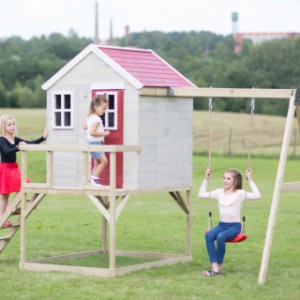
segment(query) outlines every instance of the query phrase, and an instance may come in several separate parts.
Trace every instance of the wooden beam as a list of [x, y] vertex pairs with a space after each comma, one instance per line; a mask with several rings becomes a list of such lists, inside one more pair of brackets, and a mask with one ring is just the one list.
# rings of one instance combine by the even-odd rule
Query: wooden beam
[[290, 99], [288, 112], [286, 121], [285, 128], [281, 150], [275, 183], [269, 218], [264, 247], [259, 276], [258, 281], [259, 284], [264, 284], [266, 279], [267, 271], [269, 262], [270, 254], [275, 227], [277, 212], [278, 211], [280, 195], [280, 190], [282, 185], [283, 179], [286, 163], [292, 130], [295, 112], [295, 96], [292, 96]]
[[128, 201], [129, 197], [129, 195], [122, 197], [123, 198], [120, 202], [116, 210], [116, 220], [118, 219], [121, 213], [125, 207]]
[[291, 182], [289, 183], [283, 183], [281, 187], [281, 192], [296, 192], [300, 191], [300, 182]]
[[208, 97], [231, 98], [252, 98], [259, 99], [263, 98], [284, 99], [288, 99], [296, 93], [296, 89], [258, 89], [224, 88], [170, 88], [172, 89], [164, 88], [143, 88], [139, 90], [139, 96], [150, 96], [165, 97], [169, 96], [178, 97]]
[[[190, 213], [186, 215], [186, 227], [187, 225], [186, 232], [186, 255], [190, 256], [191, 254], [192, 256], [192, 214]], [[186, 190], [186, 196], [187, 198], [186, 203], [188, 211], [192, 212], [191, 211], [191, 206], [192, 194], [192, 190], [188, 190], [187, 192]]]
[[116, 246], [116, 153], [112, 152], [109, 154], [110, 162], [109, 166], [110, 168], [110, 190], [109, 194], [110, 210], [110, 228], [109, 233], [110, 237], [109, 242], [109, 267], [113, 275], [114, 276], [115, 276], [116, 264], [116, 252], [115, 254]]
[[25, 213], [25, 217], [26, 219], [37, 206], [46, 195], [47, 194], [34, 194], [36, 195], [35, 197], [30, 204], [30, 205], [26, 207]]
[[190, 213], [189, 210], [186, 205], [180, 193], [181, 192], [176, 191], [174, 192], [169, 192], [169, 193], [172, 197], [177, 203], [186, 214], [189, 214]]
[[108, 196], [95, 196], [103, 205], [106, 209], [109, 209], [110, 205], [109, 206], [109, 201]]
[[102, 214], [109, 223], [110, 221], [110, 215], [108, 211], [104, 206], [99, 200], [99, 199], [94, 196], [90, 196], [92, 195], [88, 196], [89, 198], [92, 202]]
[[[30, 150], [31, 151], [50, 151], [73, 152], [85, 152], [83, 151], [90, 152], [100, 151], [107, 152], [139, 152], [141, 151], [141, 147], [137, 145], [101, 145], [97, 146], [87, 145], [54, 145], [34, 144], [23, 144], [19, 147], [22, 152]], [[26, 161], [26, 158], [24, 158], [24, 161]]]
[[298, 101], [296, 103], [296, 115], [298, 123], [298, 128], [300, 133], [300, 105]]

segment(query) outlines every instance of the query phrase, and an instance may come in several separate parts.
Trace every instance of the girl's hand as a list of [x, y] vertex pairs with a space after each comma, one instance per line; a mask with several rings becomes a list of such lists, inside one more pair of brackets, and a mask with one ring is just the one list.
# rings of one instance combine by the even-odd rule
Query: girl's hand
[[26, 145], [26, 142], [22, 141], [18, 144], [17, 148], [18, 146], [18, 149], [22, 150], [21, 149], [22, 145]]
[[207, 167], [206, 170], [205, 174], [205, 178], [208, 182], [210, 179], [210, 178], [212, 171], [211, 167]]
[[247, 167], [245, 175], [246, 176], [246, 180], [249, 180], [247, 181], [252, 180], [252, 171], [249, 167], [248, 169]]
[[43, 136], [45, 140], [46, 138], [47, 140], [48, 135], [48, 131], [46, 127], [44, 130]]
[[103, 134], [105, 137], [110, 135], [110, 131], [106, 130], [103, 132]]

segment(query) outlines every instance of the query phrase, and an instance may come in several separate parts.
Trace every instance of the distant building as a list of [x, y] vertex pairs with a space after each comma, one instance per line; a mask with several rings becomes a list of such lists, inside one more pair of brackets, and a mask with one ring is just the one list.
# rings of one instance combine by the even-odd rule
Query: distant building
[[300, 37], [300, 33], [290, 32], [253, 32], [239, 33], [238, 30], [238, 14], [237, 12], [233, 12], [231, 16], [232, 24], [232, 34], [235, 40], [236, 44], [235, 49], [235, 53], [239, 53], [241, 50], [242, 44], [244, 39], [250, 40], [255, 45], [264, 42], [276, 39], [281, 39], [291, 37]]

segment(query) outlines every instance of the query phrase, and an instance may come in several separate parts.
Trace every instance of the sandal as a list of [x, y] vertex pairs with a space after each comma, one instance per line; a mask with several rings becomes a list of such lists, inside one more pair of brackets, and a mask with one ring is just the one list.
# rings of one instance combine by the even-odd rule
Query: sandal
[[5, 222], [2, 227], [5, 228], [6, 227], [10, 227], [14, 224], [12, 222], [8, 220], [8, 221]]
[[213, 277], [221, 274], [221, 272], [216, 272], [212, 270], [207, 270], [209, 271], [203, 271], [202, 274], [203, 276], [208, 277]]

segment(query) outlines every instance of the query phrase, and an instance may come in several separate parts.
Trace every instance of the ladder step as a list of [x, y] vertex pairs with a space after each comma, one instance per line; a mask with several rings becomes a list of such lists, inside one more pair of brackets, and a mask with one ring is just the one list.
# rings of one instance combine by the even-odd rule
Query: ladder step
[[5, 227], [1, 227], [0, 229], [5, 229], [16, 228], [20, 227], [20, 221], [18, 220], [16, 221], [10, 226]]
[[0, 241], [5, 241], [10, 239], [12, 237], [6, 236], [2, 237], [0, 237]]

